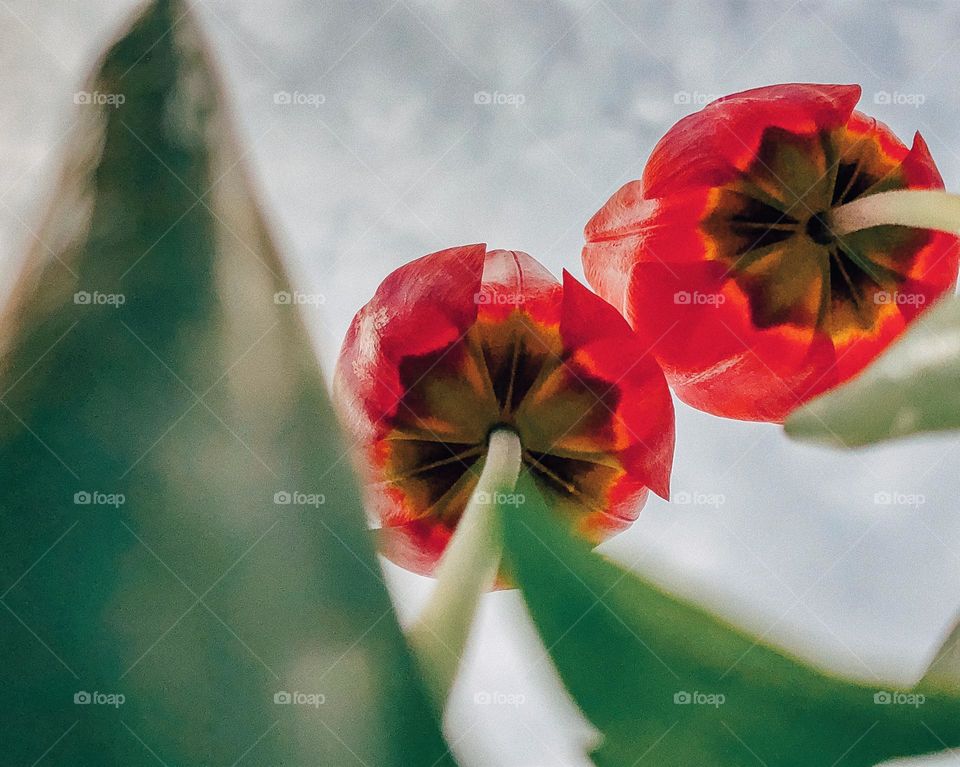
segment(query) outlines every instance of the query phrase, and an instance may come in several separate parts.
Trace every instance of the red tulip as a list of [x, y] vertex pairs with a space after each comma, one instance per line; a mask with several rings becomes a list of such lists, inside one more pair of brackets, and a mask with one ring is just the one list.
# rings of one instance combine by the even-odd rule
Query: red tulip
[[[642, 177], [618, 190], [586, 226], [583, 260], [588, 282], [621, 312], [649, 344], [678, 396], [696, 408], [727, 417], [778, 422], [801, 403], [857, 374], [901, 333], [907, 323], [955, 285], [958, 269], [957, 237], [950, 234], [882, 223], [904, 223], [903, 216], [848, 224], [873, 203], [867, 197], [892, 190], [943, 189], [942, 179], [919, 133], [909, 150], [885, 125], [853, 109], [860, 96], [859, 86], [793, 84], [759, 88], [719, 99], [677, 123], [656, 145]], [[879, 196], [902, 206], [902, 192]]]
[[473, 493], [492, 431], [503, 426], [519, 436], [524, 471], [529, 471], [551, 507], [585, 537], [597, 542], [631, 525], [650, 490], [667, 497], [674, 439], [672, 402], [661, 370], [618, 312], [565, 272], [562, 287], [544, 267], [526, 253], [468, 245], [427, 255], [392, 272], [354, 319], [341, 350], [336, 376], [336, 393], [347, 426], [363, 449], [371, 508], [382, 522], [384, 554], [404, 568], [431, 575]]

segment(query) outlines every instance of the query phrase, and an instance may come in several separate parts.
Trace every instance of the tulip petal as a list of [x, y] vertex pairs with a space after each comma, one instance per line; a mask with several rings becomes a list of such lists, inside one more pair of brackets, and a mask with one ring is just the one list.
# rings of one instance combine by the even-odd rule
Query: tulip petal
[[754, 158], [764, 129], [774, 127], [801, 134], [844, 125], [862, 94], [859, 85], [786, 84], [758, 88], [727, 96], [710, 103], [705, 108], [682, 119], [661, 139], [652, 152], [643, 175], [644, 197], [651, 198], [665, 196], [689, 187], [718, 186], [730, 180]]

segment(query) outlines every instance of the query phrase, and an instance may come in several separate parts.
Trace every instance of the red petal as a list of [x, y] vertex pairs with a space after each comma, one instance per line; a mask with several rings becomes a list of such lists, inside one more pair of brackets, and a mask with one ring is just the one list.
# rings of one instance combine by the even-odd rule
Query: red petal
[[453, 531], [445, 525], [429, 520], [416, 520], [403, 524], [383, 527], [378, 530], [378, 547], [383, 555], [396, 564], [406, 569], [424, 576], [432, 576], [452, 535]]
[[611, 509], [618, 510], [608, 513], [598, 511], [581, 517], [577, 521], [576, 530], [586, 539], [595, 543], [599, 543], [628, 528], [636, 519], [649, 497], [649, 489], [633, 481], [627, 476], [612, 489], [610, 496]]
[[924, 140], [918, 131], [914, 137], [913, 144], [908, 154], [903, 159], [901, 165], [910, 188], [927, 189], [944, 189], [944, 182]]
[[351, 429], [360, 434], [373, 434], [379, 430], [384, 418], [394, 412], [401, 394], [395, 365], [403, 356], [422, 354], [441, 348], [463, 335], [475, 321], [477, 313], [476, 296], [480, 288], [486, 250], [485, 245], [478, 244], [447, 249], [424, 256], [397, 269], [385, 279], [370, 302], [361, 309], [352, 322], [342, 346], [335, 376], [335, 384], [344, 417]]
[[[561, 332], [565, 347], [570, 348], [572, 362], [616, 386], [620, 393], [615, 415], [617, 429], [625, 443], [618, 446], [618, 454], [631, 480], [638, 485], [647, 485], [662, 497], [668, 498], [675, 437], [673, 405], [663, 373], [651, 354], [651, 349], [641, 341], [614, 307], [597, 296], [564, 270]], [[620, 509], [607, 509], [615, 515]]]
[[626, 301], [629, 289], [630, 271], [638, 260], [659, 262], [669, 264], [704, 260], [708, 256], [705, 238], [700, 229], [700, 221], [707, 207], [710, 191], [705, 189], [688, 191], [655, 200], [644, 200], [640, 195], [640, 182], [634, 181], [621, 188], [588, 223], [585, 232], [587, 241], [582, 252], [582, 260], [587, 280], [600, 296], [619, 309], [632, 322], [630, 304]]
[[633, 318], [638, 334], [656, 347], [657, 356], [678, 397], [693, 406], [721, 416], [747, 420], [782, 421], [801, 399], [836, 382], [829, 372], [833, 363], [833, 352], [829, 340], [809, 330], [786, 326], [761, 330], [752, 324], [747, 300], [734, 281], [727, 278], [723, 266], [715, 261], [698, 264], [668, 265], [657, 263], [638, 263], [631, 273], [630, 306], [643, 308], [634, 312]]
[[505, 318], [515, 309], [520, 308], [544, 324], [553, 324], [559, 320], [557, 313], [562, 288], [553, 275], [541, 264], [527, 253], [519, 251], [495, 250], [487, 253], [483, 273], [482, 285], [478, 293], [481, 319], [496, 320]]
[[797, 133], [807, 133], [843, 125], [850, 116], [862, 93], [859, 85], [784, 84], [757, 88], [721, 98], [709, 104], [701, 110], [684, 118], [671, 128], [655, 147], [644, 170], [643, 179], [644, 196], [649, 199], [675, 193], [682, 189], [699, 186], [718, 186], [728, 181], [754, 157], [764, 130], [775, 126]]
[[[912, 269], [909, 276], [912, 281], [919, 284], [920, 288], [904, 286], [903, 291], [921, 290], [926, 300], [920, 305], [921, 311], [929, 307], [941, 296], [954, 290], [960, 265], [960, 238], [954, 235], [937, 231], [931, 231], [928, 243], [915, 255]], [[911, 188], [924, 189], [944, 189], [943, 180], [921, 135], [916, 132], [911, 149], [900, 165]]]
[[[845, 381], [858, 373], [869, 364], [905, 330], [908, 324], [933, 305], [946, 292], [952, 292], [952, 282], [948, 287], [914, 279], [906, 279], [894, 294], [885, 294], [891, 297], [891, 302], [881, 307], [880, 318], [870, 330], [848, 338], [834, 339], [836, 358], [835, 374], [838, 381]], [[956, 274], [957, 256], [956, 237], [943, 235], [954, 241], [952, 252], [952, 275]]]

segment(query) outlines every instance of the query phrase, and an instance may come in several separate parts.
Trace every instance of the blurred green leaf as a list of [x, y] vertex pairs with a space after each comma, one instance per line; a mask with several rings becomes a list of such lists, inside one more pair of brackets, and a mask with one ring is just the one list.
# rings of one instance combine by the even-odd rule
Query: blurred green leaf
[[960, 696], [960, 620], [953, 627], [931, 664], [923, 680], [925, 684]]
[[343, 443], [292, 291], [252, 193], [197, 24], [183, 3], [161, 0], [148, 7], [102, 61], [95, 79], [78, 96], [80, 119], [58, 191], [4, 314], [0, 375], [0, 633], [4, 765], [435, 765], [452, 764], [395, 618], [370, 541]]
[[541, 636], [570, 693], [586, 715], [606, 737], [592, 757], [600, 767], [720, 765], [727, 767], [830, 767], [868, 767], [891, 757], [939, 751], [960, 744], [960, 698], [927, 690], [914, 691], [925, 699], [897, 698], [896, 690], [848, 683], [817, 672], [744, 635], [703, 610], [681, 602], [595, 554], [547, 513], [534, 485], [525, 476], [518, 489], [526, 498], [525, 505], [502, 514], [507, 559]]
[[786, 433], [795, 438], [843, 447], [860, 446], [917, 433], [960, 429], [960, 300], [951, 296], [942, 300], [911, 325], [903, 336], [856, 378], [808, 403], [790, 415], [785, 425]]

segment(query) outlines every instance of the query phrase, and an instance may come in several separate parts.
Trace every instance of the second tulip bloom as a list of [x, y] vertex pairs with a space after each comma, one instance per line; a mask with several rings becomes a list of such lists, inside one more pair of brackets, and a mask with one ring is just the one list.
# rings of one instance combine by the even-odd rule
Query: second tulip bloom
[[587, 225], [583, 261], [589, 283], [617, 308], [651, 345], [677, 395], [693, 406], [718, 415], [750, 420], [782, 421], [797, 405], [850, 378], [877, 356], [916, 315], [953, 287], [958, 271], [957, 237], [945, 233], [885, 225], [837, 236], [828, 224], [830, 210], [863, 196], [898, 189], [943, 189], [942, 179], [920, 135], [909, 149], [884, 125], [854, 109], [860, 95], [860, 86], [793, 84], [760, 88], [720, 99], [678, 122], [654, 148], [641, 180], [630, 182], [613, 195]]
[[384, 554], [405, 568], [431, 575], [475, 489], [491, 431], [502, 427], [515, 431], [521, 443], [524, 471], [529, 471], [552, 509], [585, 538], [597, 542], [631, 525], [650, 490], [667, 497], [674, 442], [673, 405], [661, 370], [618, 312], [565, 272], [562, 285], [540, 264], [526, 253], [468, 245], [429, 254], [392, 272], [356, 316], [344, 341], [336, 376], [336, 391], [347, 426], [363, 447], [370, 505], [382, 522]]

